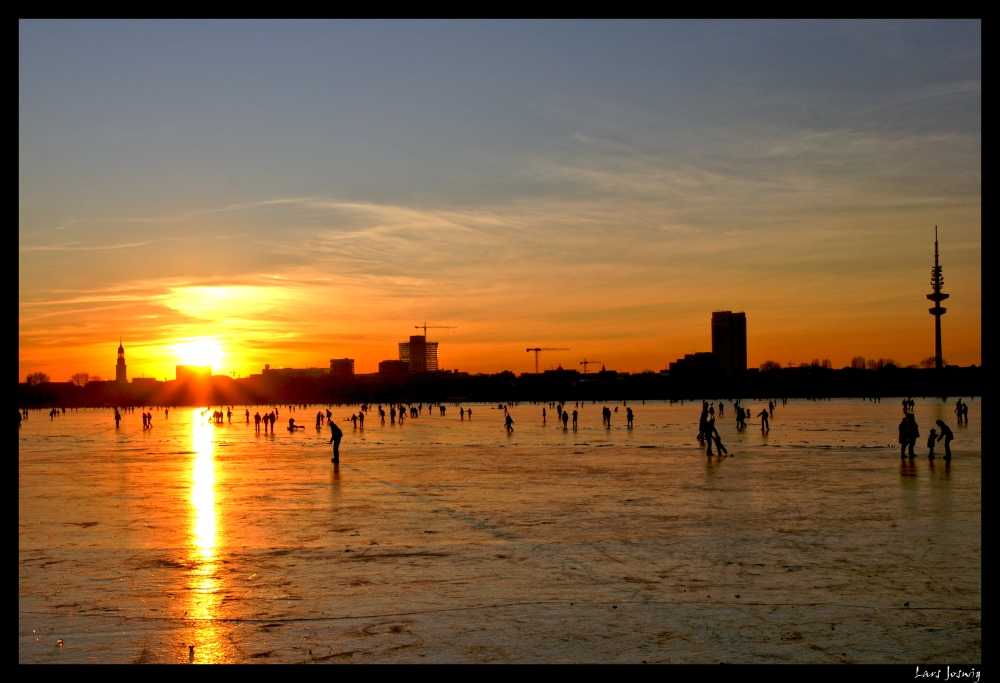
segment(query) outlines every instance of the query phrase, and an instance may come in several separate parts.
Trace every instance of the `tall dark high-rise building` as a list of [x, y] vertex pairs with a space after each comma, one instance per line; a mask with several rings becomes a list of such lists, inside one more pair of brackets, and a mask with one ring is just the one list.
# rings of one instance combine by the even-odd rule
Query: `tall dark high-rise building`
[[116, 370], [116, 381], [122, 383], [127, 383], [126, 366], [123, 347], [120, 340], [120, 344], [118, 348], [118, 352]]
[[409, 372], [433, 372], [438, 370], [438, 342], [427, 342], [424, 335], [414, 335], [409, 337], [409, 342], [399, 343], [399, 360], [408, 363]]
[[718, 360], [720, 370], [726, 373], [736, 373], [746, 371], [747, 367], [747, 352], [746, 317], [744, 312], [717, 311], [712, 313], [712, 352]]
[[939, 264], [937, 226], [935, 226], [935, 251], [931, 282], [933, 293], [925, 296], [936, 305], [928, 310], [935, 317], [935, 369], [941, 369], [943, 365], [941, 325], [941, 316], [948, 310], [940, 305], [941, 301], [948, 299], [949, 295], [941, 292], [943, 285], [943, 279], [942, 268]]
[[353, 377], [355, 373], [354, 365], [355, 365], [354, 359], [346, 358], [339, 359], [331, 359], [329, 374], [333, 377]]

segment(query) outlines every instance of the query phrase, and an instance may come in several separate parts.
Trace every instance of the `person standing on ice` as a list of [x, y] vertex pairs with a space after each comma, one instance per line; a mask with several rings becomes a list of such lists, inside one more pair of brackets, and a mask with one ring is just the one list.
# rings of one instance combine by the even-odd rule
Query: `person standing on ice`
[[334, 421], [330, 420], [328, 423], [331, 433], [331, 437], [330, 441], [333, 445], [333, 456], [331, 460], [334, 464], [339, 464], [339, 449], [341, 440], [343, 436], [342, 430], [338, 427]]
[[[941, 420], [937, 420], [936, 423], [941, 429], [941, 434], [937, 437], [937, 441], [944, 440], [945, 448], [945, 454], [944, 458], [946, 461], [950, 461], [952, 457], [950, 446], [951, 441], [954, 439], [954, 435], [950, 428]], [[932, 433], [935, 431], [931, 429]]]
[[765, 408], [761, 413], [756, 416], [760, 417], [762, 421], [761, 426], [762, 431], [769, 431], [769, 427], [768, 418], [769, 418], [767, 409]]

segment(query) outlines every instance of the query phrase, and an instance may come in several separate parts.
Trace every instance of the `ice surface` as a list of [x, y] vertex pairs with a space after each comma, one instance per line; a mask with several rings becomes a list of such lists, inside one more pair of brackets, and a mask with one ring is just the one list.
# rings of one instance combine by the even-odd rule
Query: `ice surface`
[[[695, 440], [699, 404], [634, 403], [635, 429], [626, 430], [623, 406], [608, 429], [600, 425], [601, 403], [582, 406], [578, 431], [541, 423], [541, 405], [512, 407], [515, 432], [508, 437], [496, 406], [474, 404], [472, 420], [459, 420], [458, 408], [384, 427], [372, 411], [363, 433], [344, 421], [357, 408], [333, 408], [345, 432], [340, 467], [333, 467], [327, 432], [313, 429], [317, 409], [280, 410], [277, 435], [255, 435], [252, 423], [208, 424], [197, 409], [155, 410], [153, 429], [143, 432], [138, 409], [116, 432], [110, 411], [82, 410], [52, 419], [33, 411], [19, 433], [19, 661], [24, 662], [722, 662], [981, 662], [981, 469], [980, 400], [970, 401], [970, 427], [956, 427], [950, 402], [917, 400], [918, 458], [901, 462], [895, 440], [901, 412], [899, 398], [874, 404], [855, 399], [778, 405], [768, 435], [756, 425], [737, 433], [729, 404], [718, 428], [732, 457], [709, 458]], [[939, 417], [955, 431], [953, 462], [926, 460], [926, 435]], [[309, 429], [292, 434], [282, 428], [290, 415]]]

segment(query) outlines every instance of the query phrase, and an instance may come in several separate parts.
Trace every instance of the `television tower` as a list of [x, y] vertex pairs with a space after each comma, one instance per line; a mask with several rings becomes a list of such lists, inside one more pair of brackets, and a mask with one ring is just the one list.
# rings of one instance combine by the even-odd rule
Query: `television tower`
[[942, 369], [943, 363], [941, 333], [941, 316], [948, 310], [940, 306], [941, 301], [948, 299], [949, 295], [941, 292], [943, 285], [942, 268], [939, 264], [938, 243], [938, 233], [937, 226], [935, 226], [935, 246], [934, 265], [932, 272], [931, 285], [934, 293], [925, 296], [936, 305], [928, 310], [935, 317], [935, 369]]

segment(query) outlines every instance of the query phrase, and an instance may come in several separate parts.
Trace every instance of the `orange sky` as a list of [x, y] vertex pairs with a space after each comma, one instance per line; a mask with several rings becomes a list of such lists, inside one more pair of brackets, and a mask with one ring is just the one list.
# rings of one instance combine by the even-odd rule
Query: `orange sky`
[[542, 367], [577, 367], [585, 356], [622, 371], [660, 370], [685, 353], [709, 350], [712, 310], [746, 311], [749, 365], [829, 358], [841, 368], [856, 354], [914, 364], [933, 353], [933, 318], [927, 313], [934, 226], [939, 224], [948, 312], [943, 319], [945, 359], [959, 365], [981, 364], [981, 99], [979, 23], [663, 22], [425, 25], [363, 23], [213, 24], [21, 22], [19, 53], [19, 376], [41, 370], [60, 382], [81, 371], [113, 379], [118, 338], [123, 338], [130, 375], [173, 379], [175, 363], [198, 360], [189, 350], [217, 344], [216, 373], [246, 375], [264, 366], [326, 367], [332, 357], [353, 357], [357, 373], [372, 372], [423, 322], [456, 327], [435, 331], [442, 367], [472, 372], [533, 371], [533, 345], [571, 348], [542, 354]]

